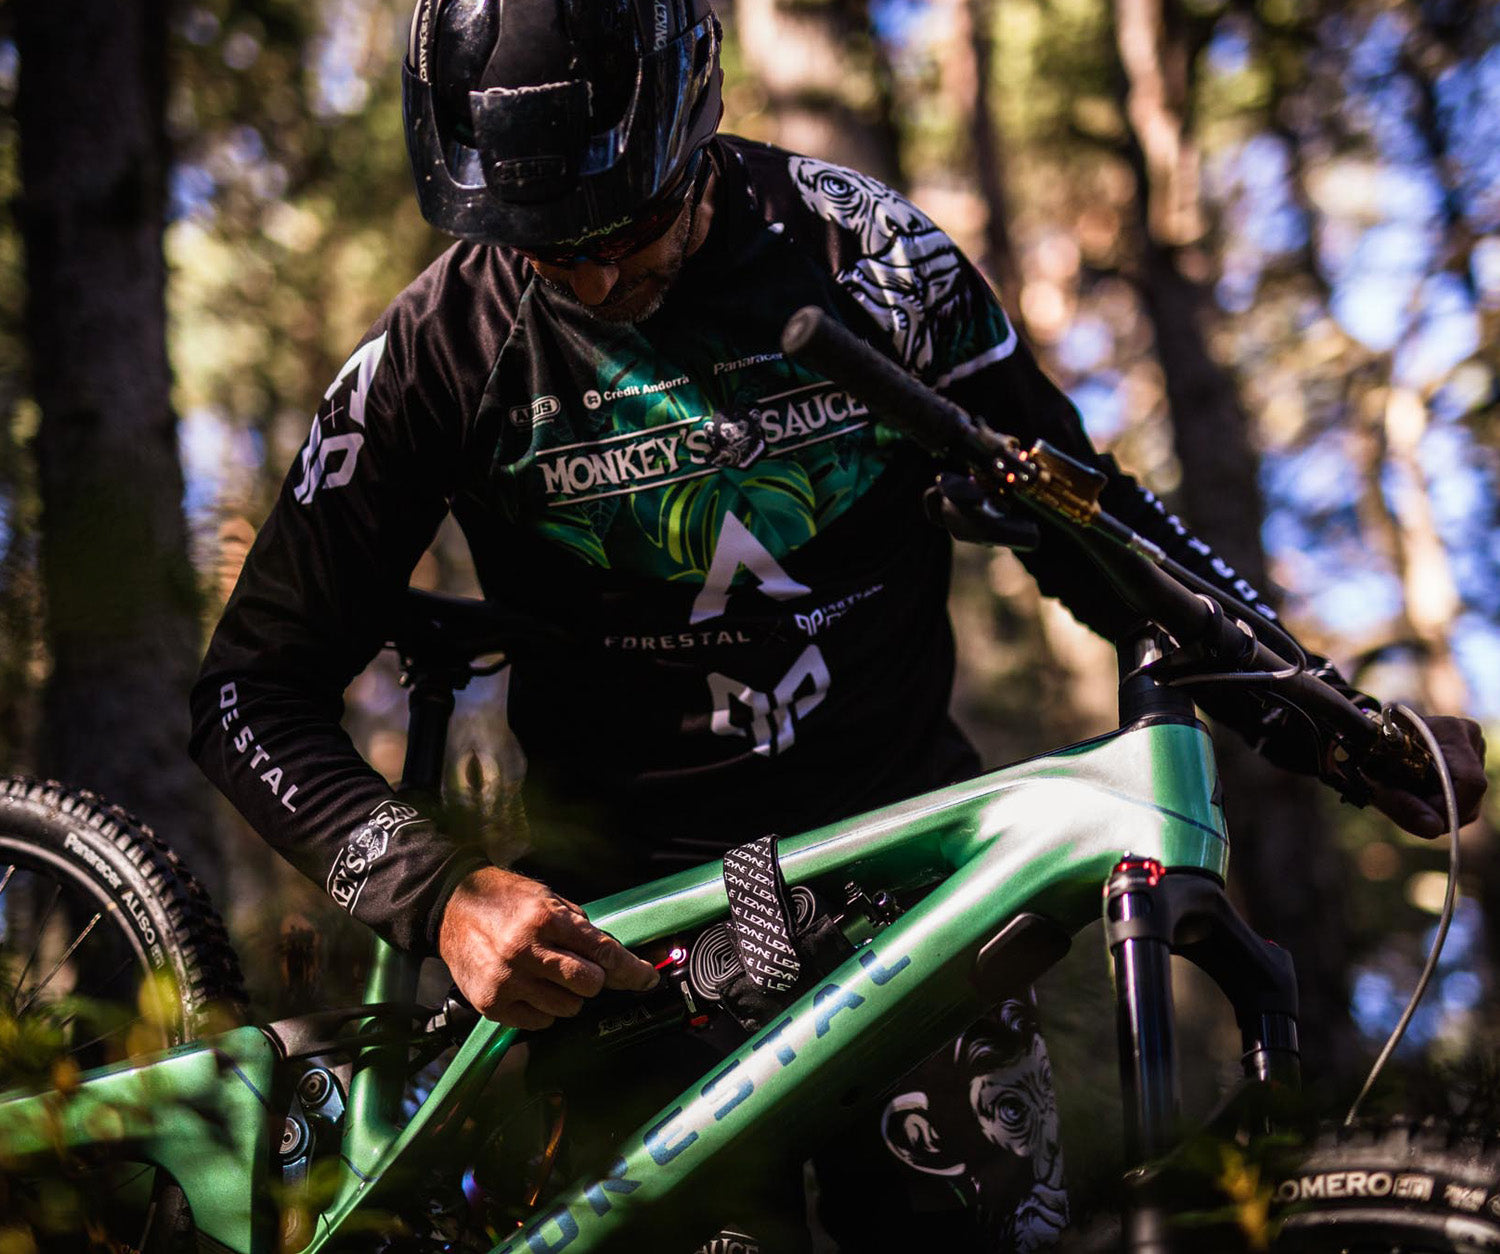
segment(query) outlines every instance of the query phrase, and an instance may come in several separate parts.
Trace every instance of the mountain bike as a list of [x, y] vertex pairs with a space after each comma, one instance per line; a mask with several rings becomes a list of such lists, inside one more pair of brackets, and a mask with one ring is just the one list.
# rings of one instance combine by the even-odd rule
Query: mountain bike
[[[1203, 678], [1257, 684], [1317, 728], [1330, 757], [1388, 781], [1420, 782], [1441, 758], [1413, 716], [1360, 709], [1317, 676], [1276, 625], [1190, 573], [1099, 508], [1100, 475], [1042, 444], [1028, 450], [984, 428], [812, 310], [788, 323], [786, 350], [872, 402], [872, 410], [938, 455], [963, 462], [1005, 508], [1023, 507], [1066, 527], [1142, 618], [1122, 647], [1119, 730], [879, 810], [784, 839], [754, 842], [715, 861], [587, 904], [589, 918], [662, 972], [651, 994], [602, 994], [574, 1021], [528, 1035], [479, 1018], [453, 991], [437, 1006], [416, 1003], [417, 964], [375, 939], [364, 1003], [192, 1037], [206, 1002], [239, 995], [238, 973], [221, 926], [181, 865], [142, 827], [88, 795], [15, 780], [0, 795], [0, 894], [26, 888], [24, 908], [4, 914], [4, 982], [15, 1022], [41, 1024], [62, 1060], [0, 1098], [0, 1164], [19, 1177], [59, 1161], [100, 1171], [106, 1189], [142, 1206], [129, 1248], [306, 1253], [338, 1248], [489, 1249], [494, 1254], [660, 1247], [713, 1232], [703, 1201], [746, 1148], [798, 1156], [1004, 997], [1021, 994], [1100, 919], [1114, 979], [1128, 1175], [1117, 1247], [1139, 1253], [1233, 1248], [1179, 1220], [1191, 1206], [1164, 1165], [1181, 1138], [1169, 957], [1177, 954], [1205, 970], [1231, 1003], [1243, 1041], [1243, 1083], [1228, 1109], [1235, 1137], [1271, 1130], [1279, 1095], [1299, 1082], [1296, 979], [1287, 954], [1246, 927], [1224, 894], [1229, 846], [1212, 746], [1187, 694]], [[1272, 1177], [1278, 1250], [1469, 1250], [1500, 1248], [1500, 1152], [1482, 1137], [1398, 1124], [1374, 1133], [1355, 1122]], [[795, 953], [815, 921], [834, 946], [761, 993], [767, 1011], [714, 1066], [570, 1180], [564, 1178], [568, 1088], [526, 1097], [503, 1083], [521, 1041], [534, 1064], [556, 1053], [583, 1078], [610, 1075], [620, 1048], [716, 1031], [735, 1013], [727, 994], [765, 934], [737, 900], [758, 876], [771, 886], [773, 924]], [[411, 695], [403, 790], [437, 792], [454, 695], [507, 646], [511, 626], [490, 606], [411, 591], [392, 639]], [[170, 988], [169, 1007], [84, 1031], [84, 1009], [144, 977]], [[163, 1038], [158, 1052], [110, 1052], [144, 1023]], [[377, 1240], [369, 1217], [401, 1215]]]

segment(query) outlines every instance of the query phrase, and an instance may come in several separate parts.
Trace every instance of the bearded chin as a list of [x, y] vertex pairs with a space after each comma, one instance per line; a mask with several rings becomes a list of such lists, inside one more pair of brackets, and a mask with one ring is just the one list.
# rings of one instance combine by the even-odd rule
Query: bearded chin
[[658, 311], [670, 290], [670, 283], [663, 284], [644, 306], [631, 308], [624, 302], [617, 302], [613, 309], [609, 299], [598, 305], [591, 306], [580, 301], [568, 285], [554, 281], [538, 274], [537, 279], [559, 300], [597, 322], [610, 325], [630, 325], [641, 322]]

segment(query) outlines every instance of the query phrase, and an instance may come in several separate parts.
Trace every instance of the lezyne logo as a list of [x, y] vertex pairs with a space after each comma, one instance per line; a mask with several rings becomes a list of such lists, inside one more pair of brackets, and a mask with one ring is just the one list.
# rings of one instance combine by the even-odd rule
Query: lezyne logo
[[[707, 425], [714, 416], [704, 415], [653, 428], [541, 451], [536, 460], [549, 507], [572, 505], [640, 491], [717, 472]], [[776, 457], [868, 427], [868, 408], [849, 394], [822, 382], [754, 402], [748, 412], [758, 421], [767, 449], [765, 456]], [[585, 395], [585, 405], [604, 401], [599, 393]]]
[[[830, 980], [815, 992], [810, 1013], [780, 1018], [716, 1071], [691, 1098], [672, 1108], [638, 1139], [633, 1138], [603, 1176], [567, 1191], [554, 1206], [498, 1247], [492, 1254], [556, 1254], [589, 1230], [592, 1237], [605, 1237], [619, 1218], [617, 1200], [648, 1185], [647, 1202], [659, 1199], [673, 1184], [670, 1173], [692, 1162], [706, 1147], [723, 1147], [723, 1139], [715, 1136], [717, 1126], [783, 1072], [796, 1068], [836, 1026], [853, 1032], [875, 989], [885, 986], [911, 966], [908, 954], [886, 963], [871, 944], [858, 953], [859, 973], [847, 986]], [[754, 1106], [740, 1116], [753, 1118]]]
[[396, 801], [385, 801], [376, 806], [365, 821], [352, 831], [344, 848], [340, 850], [330, 870], [326, 883], [327, 892], [339, 906], [352, 913], [373, 865], [388, 853], [390, 839], [406, 826], [420, 818], [419, 812], [412, 806]]
[[294, 489], [294, 497], [300, 504], [308, 505], [320, 489], [341, 487], [353, 479], [359, 450], [363, 447], [368, 395], [388, 337], [383, 333], [353, 353], [326, 392], [300, 459], [300, 479]]

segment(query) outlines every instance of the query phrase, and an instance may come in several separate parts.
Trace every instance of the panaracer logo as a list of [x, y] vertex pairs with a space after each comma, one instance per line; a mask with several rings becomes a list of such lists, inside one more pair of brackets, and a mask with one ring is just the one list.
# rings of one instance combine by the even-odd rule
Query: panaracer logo
[[763, 364], [782, 360], [784, 355], [780, 352], [768, 352], [750, 355], [726, 362], [715, 362], [712, 372], [716, 375], [742, 369], [754, 365]]
[[[653, 428], [540, 451], [535, 459], [550, 508], [632, 493], [717, 472], [712, 460], [715, 450], [707, 425], [715, 419], [711, 414]], [[848, 393], [822, 382], [761, 400], [748, 410], [757, 423], [767, 451], [761, 456], [772, 458], [868, 427], [868, 408]], [[602, 394], [591, 391], [583, 396], [585, 406], [596, 408]]]
[[94, 871], [112, 887], [119, 888], [121, 884], [120, 876], [90, 847], [74, 832], [70, 831], [66, 834], [64, 844], [66, 849], [85, 861]]

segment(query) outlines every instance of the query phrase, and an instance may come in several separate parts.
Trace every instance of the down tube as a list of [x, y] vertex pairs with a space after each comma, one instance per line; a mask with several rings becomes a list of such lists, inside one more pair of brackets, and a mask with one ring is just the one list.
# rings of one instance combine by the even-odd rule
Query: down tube
[[628, 1139], [606, 1177], [572, 1184], [549, 1210], [493, 1250], [490, 1254], [544, 1254], [565, 1249], [578, 1253], [597, 1250], [698, 1178], [725, 1150], [772, 1126], [783, 1136], [814, 1124], [822, 1128], [870, 1095], [877, 1080], [899, 1074], [963, 1029], [985, 1002], [968, 978], [977, 949], [1055, 877], [1077, 875], [1088, 854], [1058, 857], [1055, 847], [1050, 858], [1021, 867], [997, 849], [965, 866], [814, 989]]

